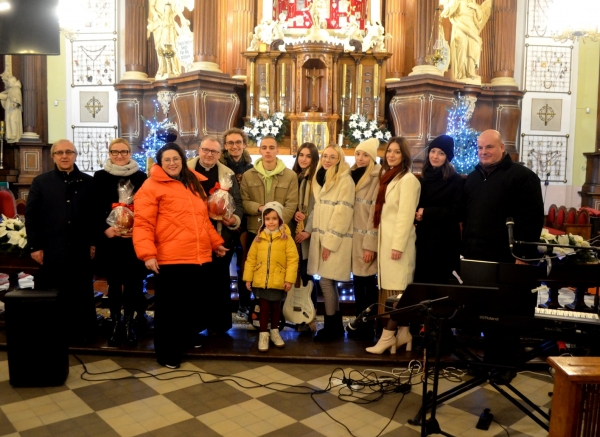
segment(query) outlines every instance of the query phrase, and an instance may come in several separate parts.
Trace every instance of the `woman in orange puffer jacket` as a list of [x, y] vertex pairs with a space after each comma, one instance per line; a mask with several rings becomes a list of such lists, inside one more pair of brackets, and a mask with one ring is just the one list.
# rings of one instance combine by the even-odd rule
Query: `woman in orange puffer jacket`
[[223, 240], [209, 220], [205, 193], [199, 182], [205, 177], [186, 167], [184, 152], [176, 143], [168, 143], [157, 151], [156, 159], [158, 163], [152, 166], [150, 176], [135, 195], [135, 210], [133, 236], [134, 247], [138, 257], [145, 262], [146, 267], [155, 273], [155, 291], [156, 307], [154, 324], [155, 348], [158, 363], [170, 368], [179, 368], [184, 350], [194, 344], [198, 331], [198, 323], [194, 321], [196, 311], [201, 307], [202, 291], [200, 278], [209, 274], [208, 266], [212, 259], [213, 249], [219, 257], [224, 255], [227, 249], [222, 246]]

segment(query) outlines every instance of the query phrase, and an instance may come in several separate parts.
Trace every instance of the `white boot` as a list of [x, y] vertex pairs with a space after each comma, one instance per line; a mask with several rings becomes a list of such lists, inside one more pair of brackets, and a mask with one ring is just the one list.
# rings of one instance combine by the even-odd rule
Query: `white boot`
[[366, 348], [366, 352], [374, 354], [381, 354], [388, 349], [390, 349], [390, 354], [396, 354], [396, 343], [395, 330], [391, 330], [383, 329], [382, 335], [379, 340], [375, 346]]
[[260, 332], [259, 335], [259, 342], [258, 347], [259, 351], [264, 352], [268, 351], [269, 347], [269, 332]]
[[410, 334], [409, 327], [403, 326], [398, 328], [398, 331], [396, 337], [397, 342], [396, 343], [396, 348], [398, 349], [406, 343], [406, 351], [408, 352], [412, 350], [412, 335]]
[[270, 339], [276, 347], [283, 347], [286, 345], [285, 344], [280, 334], [278, 329], [271, 329], [270, 332]]

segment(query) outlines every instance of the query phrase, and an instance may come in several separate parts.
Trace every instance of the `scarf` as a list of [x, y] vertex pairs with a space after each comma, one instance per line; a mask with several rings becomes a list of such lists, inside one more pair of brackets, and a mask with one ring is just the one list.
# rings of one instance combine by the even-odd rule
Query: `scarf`
[[443, 177], [442, 167], [440, 167], [436, 168], [432, 166], [428, 166], [422, 175], [422, 179], [425, 181], [429, 181], [429, 182], [437, 180]]
[[312, 192], [312, 180], [308, 178], [308, 173], [309, 169], [307, 169], [299, 174], [298, 177], [299, 185], [299, 189], [302, 185], [302, 182], [306, 182], [305, 183], [303, 192], [299, 192], [299, 199], [298, 210], [304, 214], [307, 212], [310, 199], [310, 196]]
[[361, 168], [357, 168], [351, 171], [351, 176], [355, 184], [356, 186], [364, 174], [367, 168], [368, 167], [359, 167]]
[[326, 172], [327, 170], [323, 167], [322, 167], [317, 171], [316, 176], [316, 180], [318, 184], [319, 184], [322, 188], [325, 182]]
[[132, 175], [139, 170], [138, 164], [135, 160], [131, 159], [127, 164], [123, 166], [119, 166], [112, 163], [109, 158], [106, 162], [104, 166], [104, 170], [110, 174], [115, 176], [119, 176], [123, 177]]
[[375, 228], [379, 228], [381, 217], [382, 209], [386, 199], [386, 192], [388, 184], [399, 174], [401, 173], [401, 166], [397, 166], [386, 171], [380, 179], [380, 184], [376, 200], [373, 222]]

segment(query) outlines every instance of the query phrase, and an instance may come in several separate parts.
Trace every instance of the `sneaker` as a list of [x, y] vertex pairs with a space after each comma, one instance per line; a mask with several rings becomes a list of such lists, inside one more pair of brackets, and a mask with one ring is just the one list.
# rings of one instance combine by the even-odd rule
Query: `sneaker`
[[285, 344], [280, 334], [278, 329], [271, 329], [270, 332], [270, 339], [276, 347], [283, 347], [286, 345]]
[[269, 333], [267, 332], [260, 332], [259, 335], [259, 343], [258, 347], [259, 351], [264, 352], [268, 351], [269, 347]]

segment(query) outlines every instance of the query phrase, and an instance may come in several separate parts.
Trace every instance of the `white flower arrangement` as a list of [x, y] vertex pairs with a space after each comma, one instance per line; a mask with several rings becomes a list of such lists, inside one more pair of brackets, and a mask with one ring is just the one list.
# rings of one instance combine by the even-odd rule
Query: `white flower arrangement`
[[25, 225], [21, 219], [17, 218], [11, 219], [2, 214], [2, 219], [0, 222], [0, 252], [6, 253], [11, 252], [18, 247], [20, 249], [25, 249], [27, 242], [27, 237]]
[[388, 141], [392, 136], [390, 131], [385, 127], [377, 125], [376, 121], [372, 120], [367, 120], [366, 116], [356, 113], [355, 114], [351, 114], [349, 118], [348, 129], [344, 132], [347, 139], [352, 145], [356, 145], [365, 140], [371, 138], [375, 138], [382, 142]]
[[276, 112], [264, 118], [262, 114], [258, 117], [252, 117], [244, 128], [244, 130], [250, 139], [258, 143], [264, 136], [271, 135], [275, 137], [278, 143], [280, 143], [285, 135], [287, 130], [287, 125], [289, 122], [285, 117], [283, 112]]
[[[556, 235], [551, 234], [546, 228], [543, 228], [541, 232], [540, 241], [541, 245], [538, 246], [538, 251], [543, 254], [545, 258], [549, 259], [555, 257], [561, 260], [566, 257], [572, 258], [576, 262], [584, 262], [597, 261], [591, 250], [581, 250], [590, 247], [589, 241], [584, 240], [582, 236], [572, 234]], [[543, 245], [544, 244], [554, 244], [576, 246], [583, 248], [581, 249], [576, 249], [565, 247], [550, 247]]]

